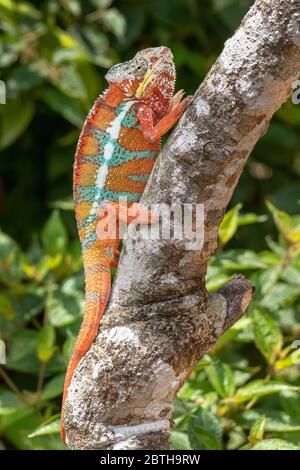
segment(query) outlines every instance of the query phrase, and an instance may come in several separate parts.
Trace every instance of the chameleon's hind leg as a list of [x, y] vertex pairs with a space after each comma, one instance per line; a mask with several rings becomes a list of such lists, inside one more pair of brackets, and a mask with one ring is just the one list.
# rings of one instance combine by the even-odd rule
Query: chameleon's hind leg
[[97, 214], [99, 217], [99, 221], [104, 220], [102, 219], [107, 218], [107, 223], [109, 223], [114, 217], [116, 222], [117, 223], [121, 222], [127, 224], [131, 223], [134, 221], [140, 224], [152, 224], [158, 222], [158, 217], [152, 212], [148, 209], [142, 206], [140, 203], [136, 202], [129, 204], [123, 202], [119, 202], [109, 201], [104, 200], [99, 204], [99, 208], [97, 210]]
[[96, 229], [98, 239], [103, 240], [109, 240], [109, 253], [106, 254], [107, 260], [112, 267], [117, 267], [119, 260], [119, 241], [124, 233], [121, 224], [124, 228], [132, 223], [141, 224], [153, 224], [158, 221], [158, 217], [149, 210], [143, 207], [137, 202], [128, 205], [123, 202], [105, 201], [102, 201], [97, 210], [97, 214], [99, 218]]
[[134, 221], [140, 224], [153, 224], [157, 222], [159, 217], [148, 209], [142, 206], [140, 203], [135, 202], [129, 207], [128, 212], [128, 223], [130, 223]]

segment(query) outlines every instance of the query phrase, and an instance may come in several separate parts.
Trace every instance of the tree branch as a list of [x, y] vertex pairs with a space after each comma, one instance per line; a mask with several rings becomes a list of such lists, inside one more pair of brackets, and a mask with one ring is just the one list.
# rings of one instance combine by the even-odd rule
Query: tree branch
[[292, 93], [292, 85], [300, 73], [300, 0], [257, 0], [232, 38], [226, 42], [223, 52], [196, 93], [194, 101], [179, 122], [160, 155], [142, 201], [148, 205], [155, 203], [175, 204], [192, 203], [204, 204], [205, 216], [204, 244], [201, 250], [187, 250], [185, 240], [138, 240], [133, 246], [126, 241], [120, 261], [110, 302], [97, 338], [87, 355], [78, 366], [71, 384], [65, 409], [65, 426], [70, 447], [75, 448], [138, 449], [169, 449], [169, 434], [174, 397], [189, 375], [193, 367], [206, 352], [211, 350], [222, 333], [240, 318], [251, 300], [252, 288], [246, 279], [239, 276], [210, 297], [205, 288], [205, 277], [208, 260], [216, 249], [218, 228], [247, 159], [255, 144], [266, 131], [273, 114]]

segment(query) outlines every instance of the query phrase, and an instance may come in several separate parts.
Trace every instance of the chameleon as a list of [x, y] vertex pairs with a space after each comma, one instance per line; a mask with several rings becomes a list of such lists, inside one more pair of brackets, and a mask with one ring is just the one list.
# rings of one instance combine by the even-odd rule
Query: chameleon
[[[76, 221], [82, 250], [85, 284], [85, 305], [82, 323], [72, 351], [65, 379], [62, 406], [61, 433], [62, 441], [66, 441], [63, 419], [64, 405], [75, 369], [90, 348], [97, 333], [110, 296], [111, 284], [111, 266], [117, 265], [120, 240], [117, 236], [99, 237], [99, 225], [104, 216], [121, 206], [120, 201], [125, 197], [127, 201], [127, 208], [134, 208], [139, 220], [148, 223], [148, 212], [140, 206], [139, 202], [160, 149], [160, 139], [176, 122], [191, 102], [191, 96], [184, 97], [183, 89], [174, 94], [176, 75], [172, 52], [168, 47], [162, 46], [145, 49], [137, 53], [131, 60], [111, 66], [105, 76], [109, 86], [96, 100], [85, 121], [77, 144], [73, 174], [73, 192]], [[124, 215], [128, 215], [124, 207], [118, 213], [119, 223]]]

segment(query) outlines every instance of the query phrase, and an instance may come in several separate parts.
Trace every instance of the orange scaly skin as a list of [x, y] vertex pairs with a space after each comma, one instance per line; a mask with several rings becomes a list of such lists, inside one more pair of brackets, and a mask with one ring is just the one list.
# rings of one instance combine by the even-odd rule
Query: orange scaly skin
[[[89, 114], [82, 130], [76, 152], [74, 170], [74, 195], [76, 219], [82, 247], [86, 295], [84, 317], [72, 354], [65, 380], [62, 409], [61, 436], [64, 442], [66, 438], [63, 423], [63, 407], [74, 372], [81, 359], [86, 355], [97, 333], [110, 296], [111, 284], [110, 267], [117, 264], [119, 240], [118, 235], [118, 225], [127, 215], [127, 208], [134, 205], [140, 221], [147, 223], [148, 213], [139, 207], [138, 203], [147, 181], [160, 148], [160, 137], [171, 128], [189, 104], [190, 98], [182, 99], [183, 94], [182, 90], [173, 96], [175, 80], [175, 69], [170, 50], [164, 46], [142, 50], [132, 60], [112, 67], [106, 75], [109, 85], [108, 90], [99, 96]], [[128, 206], [121, 205], [115, 234], [111, 234], [105, 239], [101, 236], [107, 220], [104, 216], [113, 216], [120, 208], [120, 200], [123, 196], [127, 198]], [[127, 216], [127, 224], [131, 220]]]

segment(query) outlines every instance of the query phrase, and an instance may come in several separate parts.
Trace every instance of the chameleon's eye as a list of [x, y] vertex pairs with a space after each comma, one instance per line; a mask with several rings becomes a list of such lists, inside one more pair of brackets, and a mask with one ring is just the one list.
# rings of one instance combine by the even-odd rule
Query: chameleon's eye
[[138, 77], [143, 77], [146, 73], [148, 69], [148, 65], [147, 61], [143, 60], [145, 61], [139, 61], [136, 66], [135, 71], [135, 72]]

